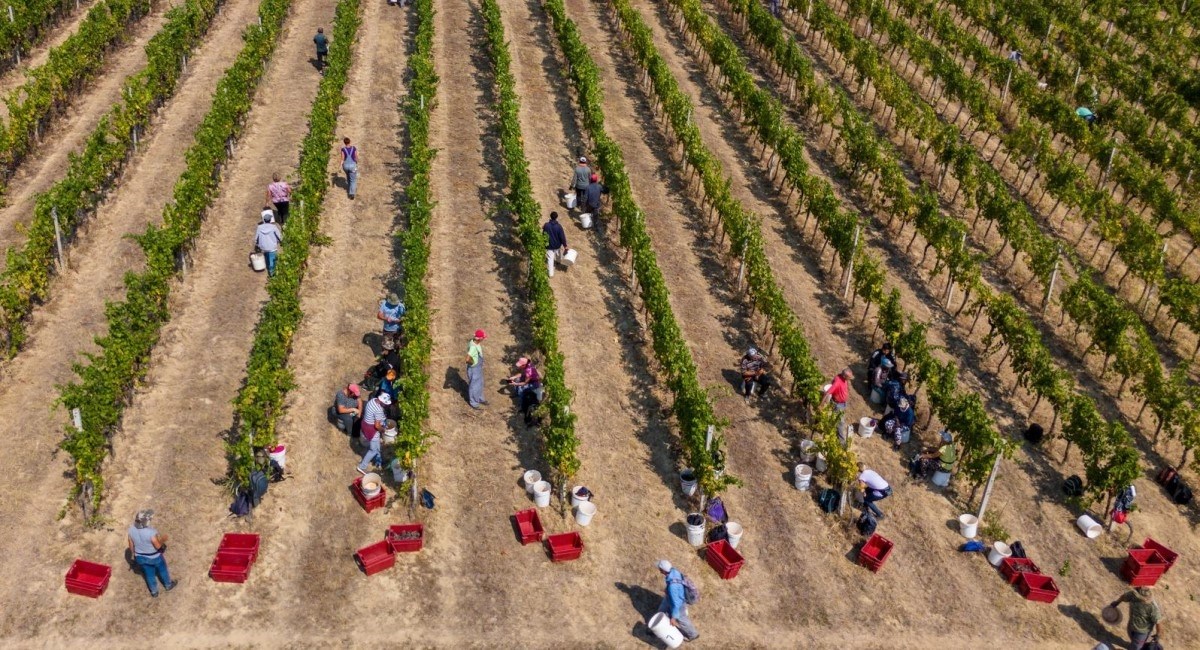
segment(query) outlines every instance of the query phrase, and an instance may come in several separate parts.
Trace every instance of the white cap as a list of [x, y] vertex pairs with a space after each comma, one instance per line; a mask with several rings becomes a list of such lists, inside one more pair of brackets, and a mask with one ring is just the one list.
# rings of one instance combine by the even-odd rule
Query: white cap
[[664, 559], [658, 561], [657, 566], [660, 571], [664, 572], [670, 572], [673, 567], [671, 563]]
[[377, 398], [380, 403], [384, 405], [389, 405], [393, 402], [389, 393], [383, 392]]

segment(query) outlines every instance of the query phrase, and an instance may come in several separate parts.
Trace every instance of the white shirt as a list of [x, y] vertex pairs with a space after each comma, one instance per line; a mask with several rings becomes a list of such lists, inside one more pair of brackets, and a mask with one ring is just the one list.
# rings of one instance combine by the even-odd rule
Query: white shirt
[[878, 491], [882, 491], [887, 489], [889, 485], [878, 473], [870, 469], [862, 471], [858, 477], [858, 481], [866, 484], [868, 488]]

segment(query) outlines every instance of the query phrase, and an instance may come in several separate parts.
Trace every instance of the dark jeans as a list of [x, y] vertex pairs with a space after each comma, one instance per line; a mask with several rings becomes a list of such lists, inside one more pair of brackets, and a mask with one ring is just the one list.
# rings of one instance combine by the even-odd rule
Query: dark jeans
[[137, 563], [141, 566], [144, 578], [152, 595], [157, 595], [158, 591], [158, 581], [165, 587], [171, 586], [171, 581], [165, 559], [161, 553], [151, 556], [135, 555]]
[[578, 188], [575, 190], [576, 194], [576, 209], [581, 212], [585, 210], [586, 192], [586, 188], [580, 189]]
[[289, 215], [289, 207], [290, 203], [286, 201], [278, 203], [273, 203], [275, 210], [277, 223], [281, 226], [285, 223]]
[[1147, 643], [1151, 635], [1151, 631], [1143, 632], [1139, 632], [1127, 627], [1127, 631], [1130, 637], [1130, 650], [1141, 650]]
[[869, 488], [864, 491], [863, 504], [863, 508], [868, 509], [878, 518], [883, 518], [883, 512], [874, 503], [880, 501], [890, 496], [890, 489], [883, 492], [879, 492]]
[[317, 66], [319, 70], [323, 70], [326, 65], [326, 59], [328, 55], [328, 52], [317, 51], [316, 56]]

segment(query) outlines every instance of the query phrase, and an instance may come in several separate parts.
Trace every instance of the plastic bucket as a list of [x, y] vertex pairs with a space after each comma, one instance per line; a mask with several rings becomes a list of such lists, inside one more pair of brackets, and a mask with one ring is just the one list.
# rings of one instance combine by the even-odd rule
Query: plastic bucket
[[403, 483], [407, 481], [409, 477], [409, 471], [403, 467], [399, 458], [395, 458], [391, 464], [391, 470], [393, 474], [393, 478], [396, 483]]
[[684, 640], [681, 632], [671, 623], [670, 618], [665, 614], [660, 612], [653, 615], [649, 620], [647, 624], [652, 633], [670, 649], [675, 649], [681, 646]]
[[376, 473], [368, 473], [361, 479], [361, 488], [364, 496], [369, 498], [379, 494], [382, 488], [382, 478]]
[[873, 386], [870, 391], [869, 398], [871, 403], [878, 405], [883, 403], [883, 392], [881, 387]]
[[588, 526], [597, 510], [596, 505], [588, 501], [583, 501], [576, 506], [575, 515], [576, 522], [581, 526]]
[[998, 568], [1005, 558], [1011, 557], [1011, 549], [1005, 542], [996, 541], [989, 552], [988, 559], [989, 563]]
[[254, 271], [259, 272], [266, 270], [266, 264], [265, 255], [262, 253], [250, 253], [250, 260], [251, 266]]
[[818, 453], [815, 460], [815, 466], [814, 468], [816, 472], [824, 472], [827, 468], [827, 462], [825, 457], [823, 453]]
[[390, 419], [386, 421], [384, 430], [382, 433], [382, 442], [386, 444], [394, 443], [398, 435], [398, 429], [395, 421]]
[[728, 522], [725, 524], [728, 537], [728, 542], [730, 546], [736, 549], [739, 544], [744, 532], [743, 526], [735, 522]]
[[829, 392], [832, 387], [832, 383], [830, 383], [822, 386], [821, 391], [822, 395], [823, 395]]
[[534, 484], [533, 496], [534, 494], [535, 505], [540, 508], [542, 507], [546, 507], [550, 504], [551, 494], [551, 487], [549, 483], [545, 481], [539, 481]]
[[592, 494], [585, 486], [574, 486], [570, 492], [571, 507], [577, 507], [584, 502], [590, 501]]
[[568, 209], [574, 209], [576, 205], [577, 199], [576, 191], [568, 189], [563, 196], [563, 202], [564, 206]]
[[938, 470], [933, 474], [932, 481], [933, 484], [939, 487], [944, 487], [948, 486], [951, 477], [951, 473], [946, 471]]
[[872, 436], [877, 426], [877, 420], [873, 418], [865, 417], [860, 419], [858, 433], [861, 437], [868, 438]]
[[585, 229], [590, 229], [593, 224], [593, 219], [591, 213], [583, 213], [579, 215], [580, 228]]
[[704, 518], [701, 513], [692, 513], [687, 516], [686, 524], [687, 530], [687, 537], [689, 544], [698, 548], [704, 545], [705, 528]]
[[972, 539], [977, 535], [978, 519], [975, 515], [963, 514], [958, 517], [960, 529], [960, 534], [967, 539]]
[[799, 464], [795, 466], [794, 475], [794, 483], [797, 490], [806, 491], [810, 489], [811, 480], [813, 471], [812, 467], [806, 464]]
[[287, 450], [285, 445], [277, 445], [269, 454], [269, 459], [277, 463], [283, 469], [286, 465], [286, 454]]
[[1076, 522], [1077, 527], [1090, 539], [1096, 539], [1102, 534], [1103, 530], [1102, 526], [1089, 516], [1085, 514], [1079, 517]]
[[578, 251], [575, 249], [568, 249], [565, 254], [561, 255], [561, 263], [565, 266], [570, 266], [576, 263], [578, 255]]
[[534, 486], [541, 481], [541, 474], [536, 470], [529, 470], [524, 472], [523, 479], [525, 488], [528, 494], [532, 495], [534, 492]]
[[690, 496], [694, 495], [697, 489], [697, 482], [693, 470], [689, 469], [685, 469], [680, 472], [681, 489], [686, 496]]
[[810, 464], [810, 465], [816, 460], [816, 443], [811, 440], [802, 440], [800, 443], [800, 450], [799, 454], [801, 463]]

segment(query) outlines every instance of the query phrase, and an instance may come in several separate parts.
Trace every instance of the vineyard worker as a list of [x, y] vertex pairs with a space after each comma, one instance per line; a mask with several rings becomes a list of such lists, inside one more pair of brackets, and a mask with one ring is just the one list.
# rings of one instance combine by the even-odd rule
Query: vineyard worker
[[944, 430], [940, 433], [941, 447], [927, 449], [920, 456], [920, 460], [925, 463], [927, 469], [935, 468], [943, 472], [951, 472], [957, 459], [955, 446], [953, 442], [953, 435], [948, 431]]
[[347, 183], [348, 198], [353, 200], [357, 192], [358, 169], [359, 159], [356, 147], [352, 145], [350, 139], [347, 137], [343, 139], [343, 145], [340, 150], [342, 158], [342, 169], [346, 173]]
[[468, 345], [467, 356], [468, 399], [470, 407], [477, 410], [488, 404], [483, 396], [484, 380], [483, 376], [484, 366], [484, 355], [481, 343], [487, 337], [483, 329], [477, 329]]
[[768, 362], [756, 347], [749, 347], [746, 353], [740, 360], [739, 368], [742, 378], [741, 391], [746, 404], [754, 394], [755, 386], [759, 387], [758, 397], [763, 397], [769, 386], [766, 376], [768, 372]]
[[536, 368], [534, 361], [527, 357], [520, 357], [516, 363], [517, 373], [507, 378], [507, 382], [514, 387], [518, 400], [518, 407], [524, 418], [526, 426], [532, 426], [531, 410], [540, 403], [540, 395], [542, 386], [540, 374]]
[[1080, 106], [1075, 111], [1076, 115], [1083, 119], [1091, 126], [1095, 124], [1098, 118], [1089, 108]]
[[576, 203], [577, 209], [582, 209], [586, 199], [586, 192], [589, 185], [592, 172], [588, 166], [586, 157], [578, 157], [578, 163], [574, 169], [571, 184], [576, 193]]
[[905, 435], [910, 433], [915, 421], [915, 410], [907, 397], [901, 397], [897, 403], [897, 408], [885, 416], [884, 421], [885, 431], [893, 436], [893, 447], [898, 450], [902, 446]]
[[318, 28], [313, 40], [316, 51], [316, 65], [318, 69], [323, 74], [326, 63], [326, 59], [328, 55], [329, 39], [324, 33], [323, 28]]
[[273, 174], [273, 182], [268, 185], [266, 194], [267, 200], [274, 207], [278, 222], [281, 226], [286, 223], [289, 213], [290, 201], [292, 190], [291, 186], [286, 181], [282, 181], [278, 173]]
[[356, 384], [351, 383], [336, 394], [334, 406], [335, 410], [337, 427], [349, 435], [355, 436], [355, 423], [362, 415], [363, 406], [360, 387]]
[[152, 597], [157, 598], [159, 594], [158, 583], [160, 582], [167, 592], [177, 587], [178, 581], [171, 579], [163, 553], [167, 539], [167, 535], [161, 535], [149, 525], [155, 511], [146, 509], [136, 513], [133, 525], [128, 529], [127, 540], [129, 550], [133, 553], [136, 561], [140, 567]]
[[275, 274], [279, 248], [282, 241], [282, 233], [279, 227], [274, 222], [274, 217], [269, 209], [263, 212], [262, 221], [256, 229], [255, 242], [256, 248], [264, 254], [269, 278]]
[[831, 380], [829, 389], [825, 392], [821, 404], [827, 404], [832, 403], [834, 409], [842, 415], [837, 427], [839, 439], [844, 443], [846, 442], [846, 429], [844, 413], [849, 395], [849, 386], [854, 376], [851, 368], [847, 367]]
[[546, 254], [548, 273], [550, 277], [554, 276], [556, 259], [560, 258], [567, 248], [567, 240], [565, 232], [562, 226], [558, 221], [559, 216], [557, 212], [551, 212], [549, 220], [543, 227], [542, 230], [547, 236], [547, 241]]
[[[867, 379], [873, 385], [882, 385], [882, 380], [875, 384], [876, 374], [876, 370], [883, 364], [885, 360], [889, 362], [889, 368], [896, 366], [896, 360], [890, 341], [885, 341], [882, 346], [874, 351], [869, 358], [867, 365]], [[885, 374], [884, 379], [887, 379]]]
[[898, 410], [899, 400], [906, 396], [906, 392], [909, 379], [908, 374], [904, 372], [897, 372], [883, 383], [883, 389], [886, 405], [894, 410]]
[[584, 211], [592, 213], [593, 223], [597, 223], [600, 213], [602, 196], [608, 193], [608, 189], [600, 182], [598, 175], [593, 173], [590, 177], [590, 181], [585, 192]]
[[367, 403], [361, 426], [362, 435], [368, 446], [367, 450], [357, 468], [360, 473], [365, 475], [373, 459], [379, 466], [383, 466], [383, 460], [381, 452], [381, 433], [386, 427], [386, 408], [392, 404], [391, 396], [385, 392], [381, 392]]
[[859, 472], [857, 480], [863, 492], [863, 506], [864, 512], [868, 510], [881, 520], [884, 518], [884, 514], [874, 503], [884, 499], [892, 494], [892, 488], [878, 473], [865, 467], [864, 463], [860, 462], [857, 465]]
[[384, 340], [394, 340], [399, 336], [400, 330], [401, 319], [407, 310], [396, 293], [392, 292], [385, 299], [381, 301], [377, 316], [378, 319], [383, 322], [382, 331]]
[[1113, 608], [1124, 602], [1130, 603], [1130, 614], [1127, 626], [1127, 631], [1130, 637], [1130, 650], [1142, 650], [1148, 643], [1152, 635], [1161, 641], [1162, 631], [1161, 621], [1165, 618], [1160, 607], [1153, 597], [1151, 587], [1139, 587], [1126, 593], [1108, 605]]
[[684, 578], [680, 571], [672, 566], [670, 562], [664, 559], [659, 561], [657, 565], [659, 572], [664, 576], [666, 585], [664, 597], [657, 611], [669, 615], [671, 619], [671, 624], [677, 628], [687, 641], [693, 641], [700, 637], [694, 625], [688, 616]]

